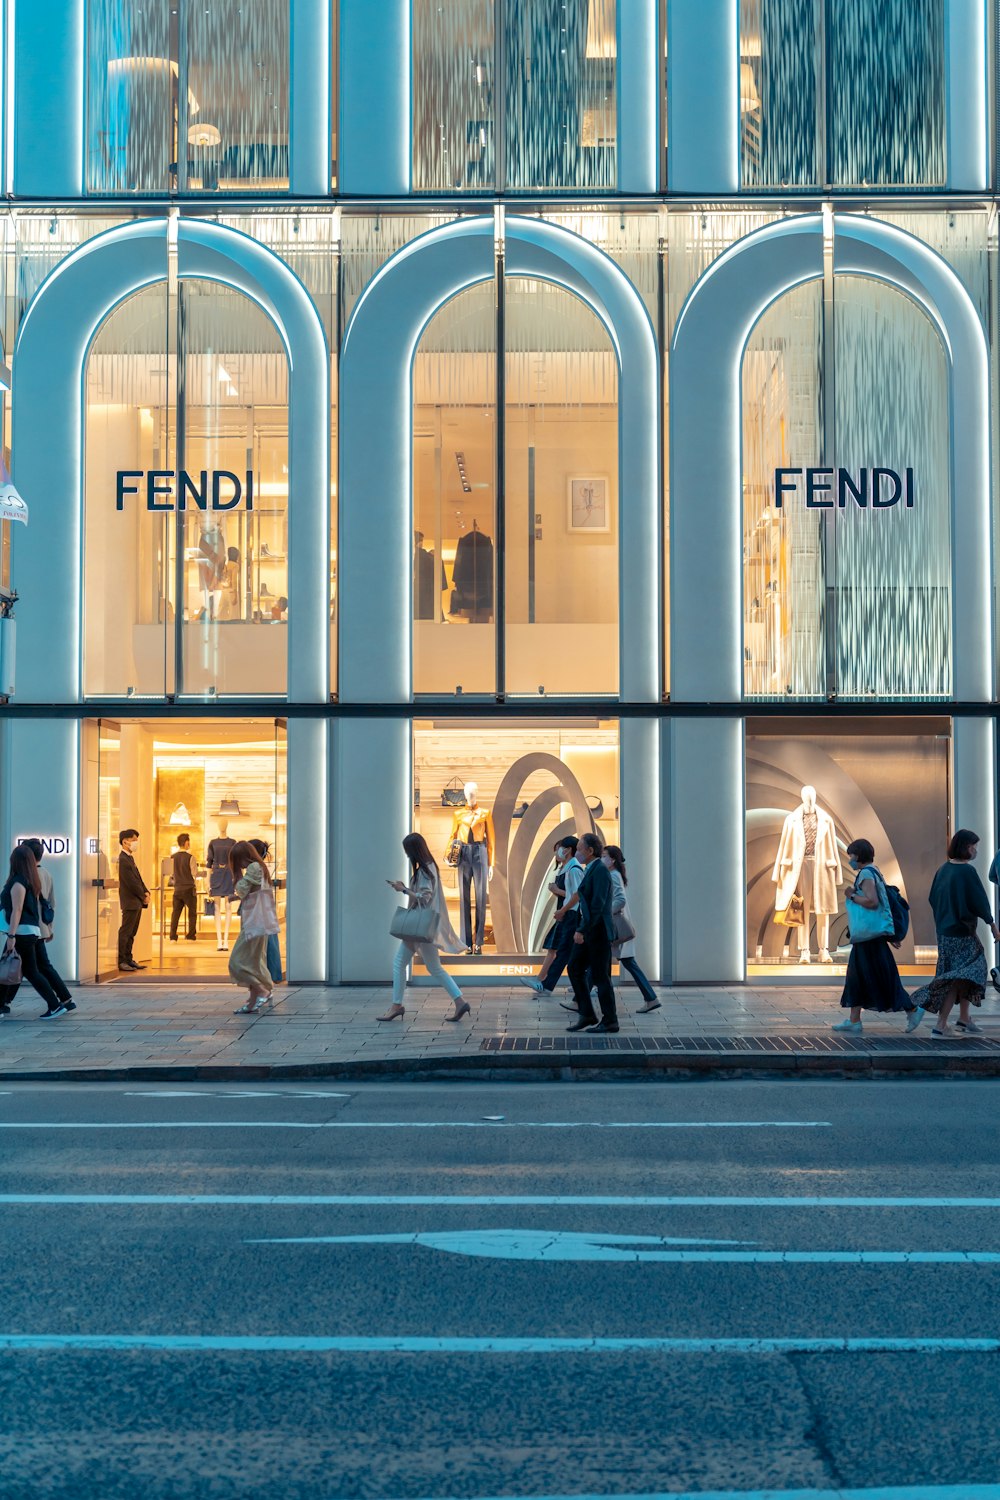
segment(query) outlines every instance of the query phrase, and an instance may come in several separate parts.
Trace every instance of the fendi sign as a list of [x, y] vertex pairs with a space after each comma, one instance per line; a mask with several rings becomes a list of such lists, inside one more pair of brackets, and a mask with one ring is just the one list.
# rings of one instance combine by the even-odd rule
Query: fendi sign
[[238, 508], [242, 504], [246, 511], [253, 511], [254, 477], [252, 469], [241, 475], [226, 470], [200, 471], [196, 478], [186, 471], [116, 471], [116, 511], [124, 511], [126, 497], [144, 494], [146, 511], [157, 512], [183, 511], [190, 509], [228, 511]]
[[[782, 509], [785, 495], [803, 496], [806, 508], [846, 508], [849, 503], [860, 508], [890, 509], [902, 501], [904, 508], [913, 508], [915, 496], [914, 468], [906, 468], [903, 476], [890, 468], [861, 468], [856, 477], [846, 468], [809, 467], [804, 469], [783, 467], [774, 470], [775, 509]], [[798, 476], [804, 476], [804, 484], [800, 486]]]

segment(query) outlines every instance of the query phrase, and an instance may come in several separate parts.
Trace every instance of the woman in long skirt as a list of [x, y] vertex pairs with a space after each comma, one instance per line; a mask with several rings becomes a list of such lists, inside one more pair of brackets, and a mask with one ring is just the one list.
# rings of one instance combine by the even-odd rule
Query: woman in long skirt
[[[995, 940], [1000, 942], [1000, 930], [994, 920], [988, 896], [973, 865], [978, 850], [979, 836], [971, 830], [961, 829], [953, 837], [948, 847], [947, 860], [935, 874], [929, 895], [937, 932], [938, 954], [935, 978], [913, 998], [938, 1018], [931, 1035], [938, 1040], [954, 1035], [979, 1035], [982, 1029], [971, 1019], [970, 1005], [980, 1006], [985, 995], [987, 964], [985, 952], [977, 934], [979, 920], [989, 926]], [[953, 1030], [948, 1025], [948, 1018], [956, 1001], [961, 1015]]]
[[[895, 959], [890, 946], [899, 946], [887, 937], [875, 937], [852, 944], [841, 1004], [851, 1015], [832, 1026], [835, 1031], [859, 1034], [863, 1031], [861, 1016], [863, 1010], [887, 1013], [902, 1011], [907, 1014], [906, 1032], [914, 1031], [924, 1018], [925, 1009], [910, 998], [901, 983]], [[874, 847], [867, 839], [857, 839], [848, 846], [847, 851], [851, 867], [857, 871], [854, 887], [845, 894], [847, 902], [869, 910], [888, 909], [888, 899], [881, 874], [874, 865]]]
[[244, 841], [236, 844], [230, 852], [229, 863], [235, 882], [235, 891], [241, 901], [240, 932], [229, 958], [228, 970], [235, 983], [248, 989], [248, 1000], [236, 1010], [235, 1014], [253, 1014], [271, 1001], [273, 984], [266, 962], [268, 934], [279, 931], [271, 879], [266, 863], [250, 843]]

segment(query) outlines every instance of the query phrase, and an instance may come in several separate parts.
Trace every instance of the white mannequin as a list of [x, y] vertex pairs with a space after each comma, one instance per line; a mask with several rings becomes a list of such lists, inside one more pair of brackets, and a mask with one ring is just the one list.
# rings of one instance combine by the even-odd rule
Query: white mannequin
[[[784, 910], [792, 894], [801, 895], [804, 905], [804, 922], [798, 929], [799, 962], [805, 964], [811, 963], [810, 938], [811, 919], [815, 918], [820, 962], [832, 962], [829, 946], [830, 917], [838, 908], [838, 895], [843, 875], [832, 819], [818, 806], [816, 788], [808, 784], [801, 788], [801, 804], [784, 819], [781, 842], [772, 877], [777, 886], [776, 910]], [[814, 846], [811, 854], [806, 855], [804, 824], [806, 816], [815, 816], [817, 820]]]
[[[217, 951], [227, 951], [229, 947], [229, 939], [232, 916], [232, 905], [236, 898], [224, 896], [213, 896], [215, 911], [215, 924], [217, 936]], [[216, 821], [216, 830], [219, 837], [224, 838], [228, 837], [228, 819], [221, 818]]]

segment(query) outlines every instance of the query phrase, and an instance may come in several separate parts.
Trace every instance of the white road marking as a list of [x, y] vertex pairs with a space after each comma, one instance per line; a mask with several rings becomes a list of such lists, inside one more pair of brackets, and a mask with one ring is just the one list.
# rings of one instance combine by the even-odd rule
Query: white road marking
[[123, 1091], [123, 1097], [134, 1097], [164, 1099], [171, 1098], [291, 1098], [327, 1098], [348, 1099], [353, 1096], [349, 1093], [325, 1091], [313, 1091], [263, 1090], [256, 1091], [238, 1090], [145, 1090], [141, 1091]]
[[961, 1197], [778, 1197], [554, 1195], [456, 1194], [405, 1195], [303, 1194], [138, 1194], [134, 1193], [72, 1194], [0, 1193], [0, 1206], [52, 1207], [63, 1206], [312, 1207], [388, 1207], [421, 1208], [525, 1207], [698, 1208], [778, 1208], [784, 1211], [818, 1208], [857, 1209], [966, 1209], [990, 1211], [1000, 1208], [1000, 1199]]
[[[906, 1264], [934, 1265], [951, 1264], [1000, 1265], [1000, 1251], [939, 1251], [843, 1250], [818, 1251], [741, 1249], [731, 1248], [753, 1242], [663, 1238], [656, 1236], [620, 1236], [548, 1230], [487, 1229], [466, 1231], [247, 1239], [246, 1244], [351, 1245], [410, 1245], [471, 1257], [555, 1262], [608, 1261], [634, 1263], [819, 1264], [859, 1265]], [[709, 1250], [663, 1248], [701, 1244], [727, 1247]]]
[[[52, 1130], [223, 1129], [281, 1129], [416, 1130], [498, 1130], [498, 1125], [481, 1121], [234, 1121], [182, 1121], [94, 1122], [30, 1122], [0, 1121], [1, 1130]], [[673, 1121], [639, 1122], [544, 1122], [506, 1121], [504, 1129], [549, 1130], [591, 1129], [596, 1130], [799, 1129], [832, 1128], [831, 1122], [807, 1121], [731, 1121], [695, 1122]]]
[[621, 1337], [567, 1338], [312, 1336], [289, 1336], [34, 1334], [0, 1334], [0, 1350], [55, 1350], [217, 1352], [530, 1355], [592, 1353], [627, 1353], [689, 1355], [801, 1355], [806, 1354], [881, 1353], [1000, 1353], [1000, 1338], [767, 1338], [691, 1338]]
[[[624, 1496], [620, 1490], [613, 1495], [579, 1495], [519, 1497], [502, 1497], [502, 1500], [1000, 1500], [1000, 1484], [970, 1485], [964, 1484], [934, 1484], [864, 1488], [838, 1488], [834, 1490], [731, 1490], [723, 1492], [659, 1492], [655, 1494], [630, 1495]], [[481, 1500], [501, 1500], [501, 1497], [481, 1497]]]

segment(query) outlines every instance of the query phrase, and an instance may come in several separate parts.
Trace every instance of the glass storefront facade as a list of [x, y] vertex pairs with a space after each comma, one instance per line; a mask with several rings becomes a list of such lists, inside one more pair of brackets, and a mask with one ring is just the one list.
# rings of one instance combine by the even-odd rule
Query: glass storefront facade
[[[300, 979], [384, 980], [398, 842], [415, 827], [443, 860], [461, 788], [473, 781], [496, 826], [481, 949], [455, 961], [463, 973], [500, 981], [531, 967], [546, 925], [548, 856], [558, 829], [592, 827], [627, 852], [645, 971], [677, 983], [834, 977], [844, 968], [845, 843], [869, 836], [914, 907], [908, 969], [934, 964], [925, 889], [954, 827], [977, 827], [988, 865], [996, 835], [996, 210], [992, 4], [738, 0], [728, 27], [695, 0], [482, 0], [213, 5], [41, 0], [16, 14], [13, 56], [72, 23], [83, 48], [65, 48], [48, 97], [11, 64], [5, 118], [22, 122], [3, 157], [10, 207], [1, 227], [2, 337], [14, 389], [3, 400], [2, 450], [32, 514], [28, 528], [0, 522], [0, 585], [18, 590], [16, 686], [0, 716], [0, 774], [47, 767], [42, 789], [0, 812], [0, 838], [53, 829], [71, 837], [66, 879], [77, 901], [65, 969], [104, 975], [114, 890], [102, 865], [119, 821], [139, 827], [151, 886], [185, 810], [202, 859], [224, 802], [277, 848], [289, 973]], [[808, 877], [779, 859], [787, 822], [814, 797], [829, 847], [802, 933], [774, 921], [782, 886]], [[214, 972], [214, 915], [199, 888], [199, 963]], [[170, 971], [170, 901], [160, 892], [153, 923]], [[454, 924], [464, 923], [462, 879], [446, 875]]]

